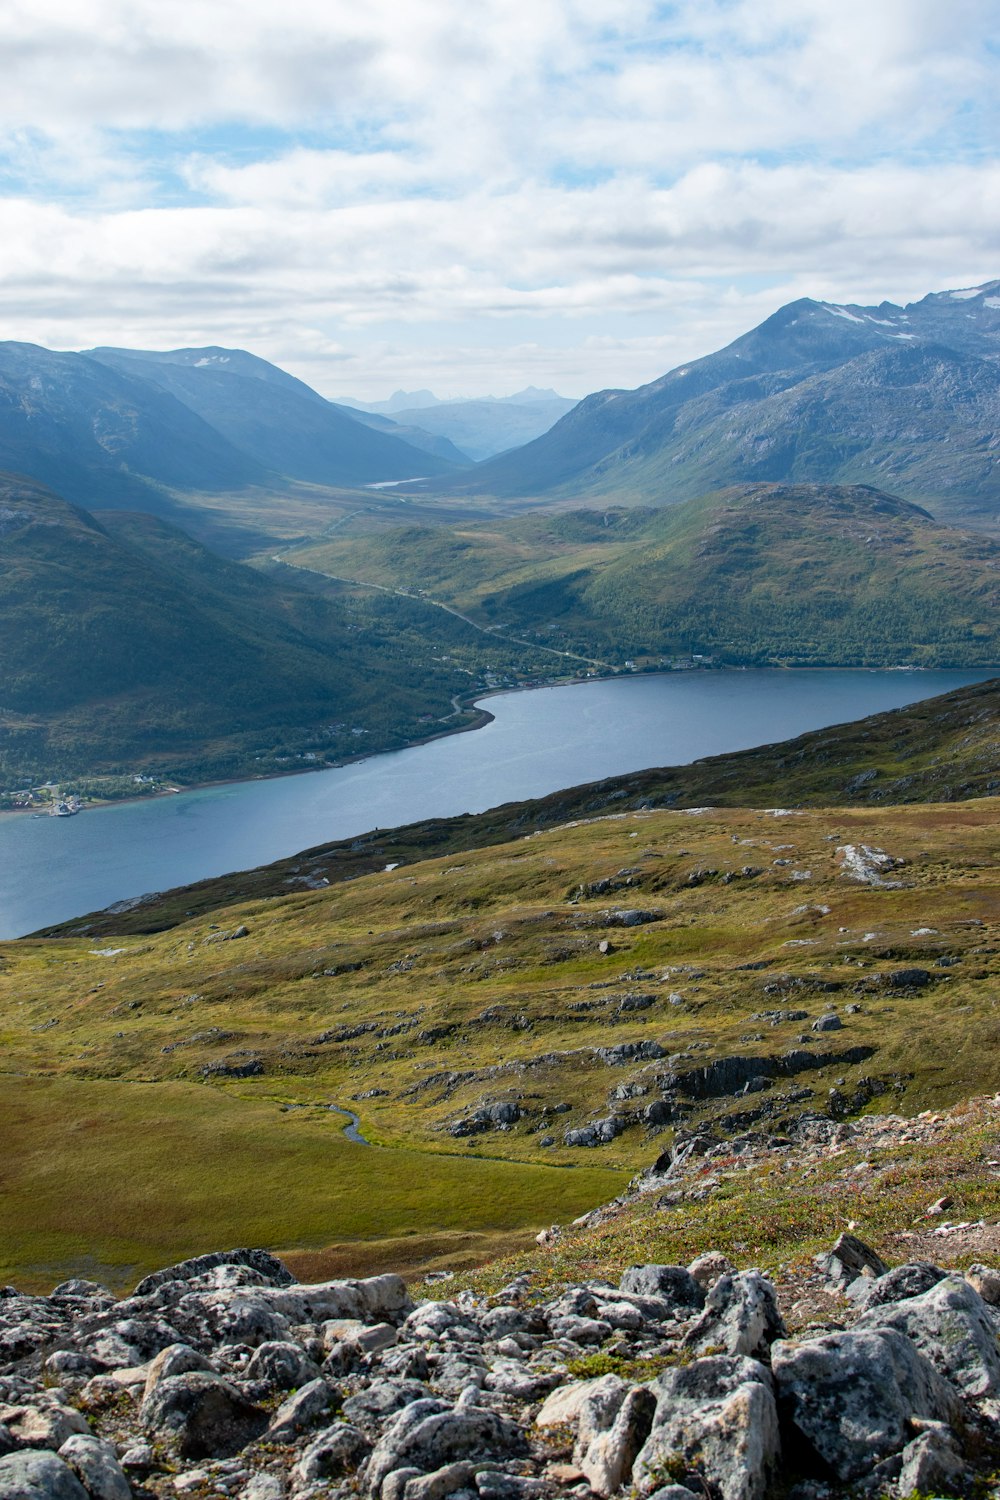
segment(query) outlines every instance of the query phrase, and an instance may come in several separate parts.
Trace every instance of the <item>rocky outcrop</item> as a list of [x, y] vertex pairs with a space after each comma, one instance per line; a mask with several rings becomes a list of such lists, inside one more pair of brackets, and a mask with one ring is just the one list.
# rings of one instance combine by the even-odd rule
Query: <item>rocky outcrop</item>
[[[528, 1280], [513, 1282], [494, 1298], [412, 1299], [399, 1276], [300, 1284], [266, 1252], [242, 1251], [199, 1257], [150, 1276], [123, 1302], [92, 1282], [67, 1282], [46, 1298], [0, 1289], [0, 1500], [158, 1500], [216, 1495], [245, 1500], [555, 1500], [657, 1495], [657, 1500], [768, 1500], [780, 1480], [791, 1500], [847, 1495], [858, 1484], [870, 1494], [965, 1493], [979, 1474], [984, 1496], [997, 1439], [999, 1271], [980, 1264], [964, 1279], [923, 1261], [891, 1269], [855, 1236], [843, 1235], [822, 1261], [842, 1326], [813, 1328], [789, 1340], [773, 1285], [759, 1270], [737, 1270], [711, 1250], [689, 1265], [645, 1264], [628, 1268], [617, 1283], [584, 1280], [533, 1300]], [[596, 1353], [614, 1367], [589, 1379], [573, 1379], [569, 1368]]]

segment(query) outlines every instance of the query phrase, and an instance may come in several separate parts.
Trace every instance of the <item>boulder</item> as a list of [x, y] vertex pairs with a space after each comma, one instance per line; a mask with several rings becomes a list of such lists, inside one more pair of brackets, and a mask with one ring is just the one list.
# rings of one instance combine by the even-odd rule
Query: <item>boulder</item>
[[54, 1452], [18, 1452], [0, 1459], [0, 1500], [89, 1500], [88, 1494], [70, 1468]]
[[830, 1250], [816, 1257], [816, 1263], [833, 1289], [843, 1291], [860, 1276], [875, 1278], [883, 1276], [888, 1268], [874, 1250], [852, 1234], [843, 1232]]
[[469, 1404], [452, 1408], [435, 1399], [415, 1401], [398, 1414], [374, 1448], [366, 1474], [366, 1484], [371, 1495], [380, 1496], [384, 1480], [395, 1471], [404, 1468], [414, 1468], [426, 1473], [456, 1461], [502, 1459], [522, 1456], [526, 1451], [525, 1437], [517, 1424], [489, 1410]]
[[699, 1479], [701, 1488], [714, 1485], [723, 1500], [765, 1500], [779, 1457], [778, 1421], [770, 1374], [760, 1362], [745, 1357], [715, 1356], [664, 1372], [652, 1386], [657, 1402], [650, 1435], [635, 1460], [632, 1482], [640, 1495], [649, 1495], [658, 1488], [667, 1466], [687, 1465], [687, 1472]]
[[305, 1482], [336, 1477], [355, 1471], [371, 1451], [371, 1443], [359, 1429], [346, 1422], [338, 1421], [329, 1426], [310, 1442], [295, 1467], [295, 1476]]
[[799, 1343], [778, 1341], [771, 1349], [772, 1367], [783, 1418], [841, 1481], [859, 1479], [887, 1456], [901, 1451], [911, 1435], [910, 1422], [913, 1416], [948, 1421], [959, 1413], [956, 1393], [906, 1337], [890, 1329], [857, 1329]]
[[269, 1341], [256, 1347], [247, 1367], [246, 1376], [248, 1380], [260, 1381], [277, 1390], [295, 1390], [318, 1378], [320, 1374], [319, 1369], [297, 1344], [285, 1341]]
[[1000, 1348], [994, 1323], [987, 1306], [968, 1282], [958, 1275], [945, 1277], [919, 1296], [877, 1307], [865, 1313], [858, 1326], [893, 1329], [909, 1338], [933, 1366], [965, 1395], [973, 1399], [1000, 1396]]
[[301, 1432], [317, 1425], [321, 1419], [329, 1415], [340, 1399], [340, 1393], [320, 1376], [289, 1396], [279, 1407], [268, 1427], [265, 1436], [267, 1442], [292, 1443]]
[[92, 1435], [74, 1435], [63, 1444], [58, 1455], [77, 1475], [92, 1500], [132, 1500], [132, 1489], [119, 1463], [114, 1445], [108, 1441]]
[[219, 1266], [245, 1266], [258, 1273], [264, 1283], [276, 1286], [288, 1285], [295, 1279], [283, 1264], [267, 1251], [259, 1249], [237, 1249], [232, 1251], [214, 1252], [189, 1259], [153, 1273], [139, 1282], [133, 1295], [139, 1297], [147, 1297], [159, 1288], [173, 1282], [194, 1281]]
[[914, 1262], [897, 1266], [866, 1286], [862, 1305], [866, 1311], [885, 1304], [897, 1302], [921, 1295], [942, 1280], [947, 1273], [930, 1262]]
[[266, 1413], [246, 1400], [234, 1386], [217, 1375], [197, 1371], [166, 1378], [143, 1401], [140, 1414], [144, 1427], [155, 1436], [174, 1438], [183, 1458], [228, 1457], [240, 1451], [246, 1444], [260, 1436], [268, 1424]]
[[697, 1351], [766, 1358], [772, 1343], [786, 1332], [778, 1309], [773, 1286], [759, 1271], [752, 1270], [743, 1273], [723, 1275], [708, 1294], [703, 1312], [684, 1336], [684, 1345]]
[[620, 1287], [623, 1292], [659, 1298], [681, 1311], [700, 1310], [705, 1304], [705, 1292], [702, 1286], [686, 1267], [679, 1266], [652, 1264], [631, 1266], [621, 1278]]

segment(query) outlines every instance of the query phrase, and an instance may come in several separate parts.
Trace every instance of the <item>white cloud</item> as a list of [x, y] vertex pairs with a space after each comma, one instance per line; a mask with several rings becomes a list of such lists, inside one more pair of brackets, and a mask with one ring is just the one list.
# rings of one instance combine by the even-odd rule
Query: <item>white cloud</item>
[[207, 341], [246, 345], [293, 368], [332, 394], [383, 395], [385, 384], [429, 385], [432, 371], [457, 388], [515, 388], [526, 369], [573, 392], [646, 379], [735, 335], [792, 294], [858, 300], [909, 297], [997, 274], [1000, 172], [994, 154], [996, 66], [985, 46], [994, 0], [737, 0], [482, 0], [474, 9], [450, 0], [291, 0], [278, 12], [270, 0], [31, 0], [12, 0], [0, 13], [6, 85], [0, 96], [0, 152], [9, 185], [0, 206], [0, 318], [5, 335], [68, 347], [114, 342], [156, 347]]

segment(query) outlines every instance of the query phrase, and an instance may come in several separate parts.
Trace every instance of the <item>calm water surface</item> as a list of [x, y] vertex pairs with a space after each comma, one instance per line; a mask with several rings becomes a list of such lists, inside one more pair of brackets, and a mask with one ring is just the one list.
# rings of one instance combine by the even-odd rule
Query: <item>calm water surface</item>
[[472, 812], [599, 778], [766, 743], [929, 697], [995, 674], [968, 672], [758, 670], [636, 676], [508, 694], [487, 700], [495, 721], [484, 728], [332, 770], [210, 788], [166, 798], [94, 809], [70, 819], [0, 816], [0, 937], [16, 936], [132, 896], [263, 863], [323, 842], [430, 817]]

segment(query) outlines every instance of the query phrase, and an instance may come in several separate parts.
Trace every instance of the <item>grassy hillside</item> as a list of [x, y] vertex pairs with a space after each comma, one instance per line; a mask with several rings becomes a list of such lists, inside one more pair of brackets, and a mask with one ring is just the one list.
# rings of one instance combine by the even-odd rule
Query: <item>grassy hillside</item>
[[619, 663], [704, 654], [728, 664], [851, 665], [993, 665], [1000, 661], [1000, 545], [977, 534], [943, 526], [913, 505], [867, 486], [760, 485], [727, 489], [667, 510], [608, 510], [531, 516], [499, 524], [441, 529], [416, 527], [329, 542], [289, 554], [290, 561], [384, 586], [423, 591], [488, 625], [512, 628], [545, 643]]
[[399, 744], [440, 727], [420, 721], [453, 715], [452, 696], [469, 690], [486, 660], [504, 669], [531, 654], [490, 642], [461, 622], [399, 599], [375, 619], [364, 605], [346, 604], [243, 566], [224, 561], [166, 524], [146, 516], [109, 512], [95, 518], [29, 481], [0, 475], [0, 706], [0, 788], [12, 789], [41, 779], [142, 770], [198, 779], [282, 769], [357, 753], [360, 729], [366, 750]]
[[[451, 1253], [441, 1240], [460, 1226], [494, 1237], [572, 1215], [615, 1193], [627, 1174], [652, 1161], [678, 1129], [779, 1131], [797, 1111], [917, 1110], [1000, 1089], [997, 1014], [1000, 802], [809, 810], [784, 815], [741, 809], [623, 811], [318, 890], [237, 905], [159, 934], [99, 944], [93, 938], [31, 939], [0, 946], [0, 1015], [7, 1082], [0, 1093], [4, 1140], [16, 1142], [0, 1187], [0, 1243], [5, 1276], [45, 1278], [96, 1265], [120, 1281], [172, 1256], [234, 1238], [315, 1250], [314, 1264], [377, 1266], [409, 1235], [412, 1265]], [[355, 1109], [371, 1147], [345, 1145], [332, 1105]], [[100, 1182], [99, 1219], [80, 1184]], [[573, 1143], [597, 1124], [605, 1144]], [[831, 1012], [838, 1029], [812, 1029]]]

